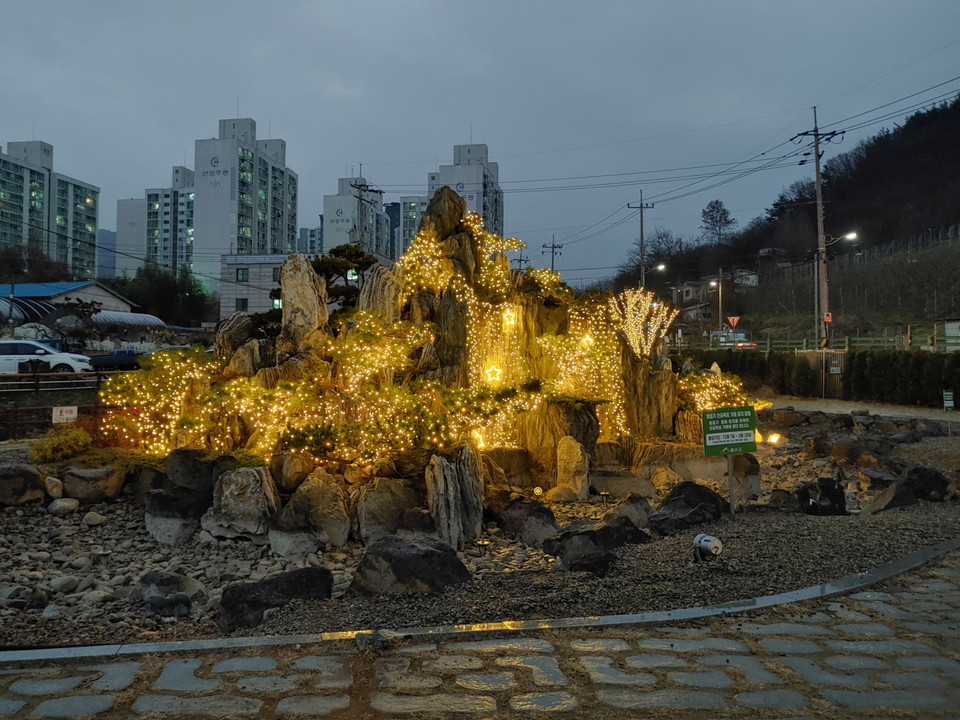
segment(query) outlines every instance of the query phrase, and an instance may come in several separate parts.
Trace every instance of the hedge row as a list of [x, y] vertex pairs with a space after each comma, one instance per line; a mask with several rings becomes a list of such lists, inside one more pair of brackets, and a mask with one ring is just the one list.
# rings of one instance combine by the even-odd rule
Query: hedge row
[[[942, 353], [924, 351], [870, 350], [847, 351], [843, 377], [843, 399], [942, 407], [944, 389], [960, 393], [960, 352]], [[747, 382], [766, 384], [779, 394], [802, 396], [819, 395], [818, 371], [812, 368], [805, 353], [689, 349], [673, 359], [677, 369], [689, 358], [695, 366], [708, 367], [715, 361], [724, 372], [736, 373]]]

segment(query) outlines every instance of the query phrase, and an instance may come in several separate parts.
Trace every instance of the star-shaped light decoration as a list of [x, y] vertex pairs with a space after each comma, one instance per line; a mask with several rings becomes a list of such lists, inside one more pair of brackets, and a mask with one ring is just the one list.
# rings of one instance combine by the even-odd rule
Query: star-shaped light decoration
[[594, 341], [592, 337], [589, 335], [585, 335], [582, 339], [582, 343], [587, 346], [592, 345]]
[[485, 372], [487, 381], [490, 383], [498, 383], [500, 380], [503, 372], [500, 368], [495, 365], [491, 365]]
[[503, 313], [503, 318], [505, 326], [512, 326], [516, 324], [517, 320], [517, 315], [515, 311], [511, 308], [507, 308]]

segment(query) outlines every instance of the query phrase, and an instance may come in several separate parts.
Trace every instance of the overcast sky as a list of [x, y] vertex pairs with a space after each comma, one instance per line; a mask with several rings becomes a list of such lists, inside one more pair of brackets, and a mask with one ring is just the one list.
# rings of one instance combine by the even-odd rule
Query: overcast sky
[[[656, 205], [644, 214], [647, 236], [658, 225], [687, 236], [697, 236], [701, 210], [710, 200], [721, 199], [741, 225], [764, 212], [784, 186], [813, 174], [812, 167], [775, 159], [799, 149], [788, 140], [813, 126], [812, 106], [817, 105], [821, 128], [839, 130], [895, 113], [899, 115], [848, 133], [842, 144], [825, 147], [826, 159], [904, 118], [910, 107], [960, 89], [960, 3], [956, 0], [485, 0], [479, 3], [456, 0], [168, 0], [148, 3], [137, 0], [8, 0], [0, 21], [0, 142], [36, 139], [55, 145], [55, 170], [101, 187], [100, 226], [115, 229], [117, 198], [142, 197], [144, 188], [169, 185], [172, 165], [193, 166], [194, 140], [217, 136], [219, 118], [253, 117], [260, 137], [286, 140], [288, 166], [300, 175], [299, 226], [316, 226], [324, 194], [336, 194], [337, 178], [360, 173], [384, 191], [387, 203], [404, 194], [425, 194], [427, 172], [452, 161], [453, 144], [487, 143], [505, 192], [505, 234], [527, 241], [534, 265], [550, 266], [543, 244], [563, 244], [556, 266], [574, 286], [610, 275], [639, 235], [639, 218], [625, 206], [643, 199]], [[768, 162], [786, 167], [736, 174]]]

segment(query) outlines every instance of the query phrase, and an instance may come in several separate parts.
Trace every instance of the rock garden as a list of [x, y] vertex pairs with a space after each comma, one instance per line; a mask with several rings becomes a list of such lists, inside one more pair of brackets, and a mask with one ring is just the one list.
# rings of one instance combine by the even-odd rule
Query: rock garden
[[[275, 328], [241, 313], [223, 323], [213, 355], [200, 351], [159, 353], [143, 369], [112, 378], [103, 391], [104, 412], [94, 420], [59, 428], [24, 447], [0, 448], [0, 623], [4, 647], [108, 643], [260, 633], [286, 634], [641, 612], [740, 600], [838, 579], [959, 534], [960, 514], [956, 499], [960, 454], [942, 422], [772, 408], [746, 398], [739, 381], [716, 368], [700, 371], [666, 355], [663, 336], [674, 314], [643, 290], [575, 296], [547, 271], [511, 272], [503, 252], [518, 245], [487, 233], [454, 193], [442, 189], [433, 200], [415, 242], [395, 269], [378, 268], [365, 280], [356, 309], [330, 317], [325, 287], [304, 256], [290, 256], [281, 271], [283, 319]], [[706, 408], [749, 404], [758, 407], [759, 450], [735, 456], [730, 479], [724, 459], [703, 457], [698, 414]], [[693, 562], [693, 537], [701, 532], [722, 539], [724, 552], [715, 562]]]

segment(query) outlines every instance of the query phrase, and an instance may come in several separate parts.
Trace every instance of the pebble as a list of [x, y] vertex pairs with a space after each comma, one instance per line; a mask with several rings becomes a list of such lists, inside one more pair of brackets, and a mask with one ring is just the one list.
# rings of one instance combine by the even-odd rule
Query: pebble
[[88, 511], [83, 517], [81, 521], [84, 524], [88, 526], [99, 526], [106, 522], [106, 517], [94, 511]]
[[72, 498], [60, 498], [52, 501], [49, 505], [47, 509], [50, 514], [59, 517], [65, 516], [77, 511], [80, 506], [79, 500]]

